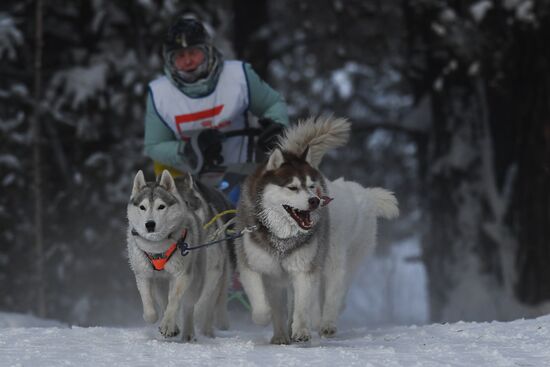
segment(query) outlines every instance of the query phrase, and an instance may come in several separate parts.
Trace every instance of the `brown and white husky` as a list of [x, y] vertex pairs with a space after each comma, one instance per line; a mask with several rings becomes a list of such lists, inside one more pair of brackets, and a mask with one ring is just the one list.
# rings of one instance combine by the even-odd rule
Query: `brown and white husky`
[[240, 228], [255, 228], [252, 232], [246, 233], [237, 247], [237, 262], [241, 281], [251, 303], [253, 322], [265, 325], [272, 319], [274, 334], [270, 342], [277, 344], [287, 344], [291, 342], [306, 342], [310, 340], [312, 328], [318, 329], [321, 336], [328, 337], [335, 335], [337, 320], [353, 275], [364, 256], [376, 246], [377, 217], [393, 218], [398, 215], [397, 201], [392, 193], [380, 188], [365, 188], [358, 184], [340, 179], [331, 182], [323, 176], [318, 167], [324, 154], [330, 149], [344, 145], [349, 138], [350, 123], [342, 118], [322, 117], [308, 119], [288, 129], [266, 163], [260, 166], [255, 173], [248, 177], [243, 185], [237, 216]]

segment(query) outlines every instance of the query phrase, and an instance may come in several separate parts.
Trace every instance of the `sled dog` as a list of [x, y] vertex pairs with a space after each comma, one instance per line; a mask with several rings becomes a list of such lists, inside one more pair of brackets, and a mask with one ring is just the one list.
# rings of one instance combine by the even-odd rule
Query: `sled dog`
[[[191, 251], [184, 257], [176, 244], [182, 237], [191, 247], [205, 242], [209, 234], [221, 224], [219, 220], [205, 230], [202, 226], [218, 212], [230, 208], [229, 204], [220, 193], [194, 181], [189, 174], [174, 179], [166, 169], [156, 182], [146, 182], [142, 170], [136, 174], [130, 199], [127, 208], [128, 225], [127, 244], [130, 265], [135, 275], [137, 286], [143, 305], [143, 319], [149, 323], [155, 323], [159, 316], [155, 304], [164, 311], [158, 329], [164, 337], [171, 337], [179, 334], [177, 313], [181, 306], [183, 313], [183, 325], [182, 340], [189, 341], [194, 340], [194, 315], [201, 323], [201, 332], [207, 336], [213, 337], [213, 320], [217, 318], [219, 328], [227, 328], [226, 300], [229, 277], [229, 261], [227, 245], [217, 245]], [[163, 280], [168, 280], [168, 297], [161, 297], [160, 285]]]
[[[328, 150], [345, 144], [349, 138], [350, 123], [341, 118], [322, 117], [308, 119], [288, 129], [265, 163], [246, 179], [243, 185], [237, 216], [240, 228], [255, 228], [254, 232], [246, 233], [237, 247], [237, 263], [241, 281], [251, 303], [253, 322], [265, 325], [272, 319], [274, 333], [270, 343], [287, 344], [291, 342], [307, 342], [311, 337], [311, 328], [317, 329], [322, 337], [330, 337], [336, 333], [336, 323], [353, 275], [365, 255], [376, 246], [377, 217], [393, 218], [398, 215], [397, 201], [392, 193], [380, 188], [365, 188], [356, 183], [339, 179], [332, 182], [325, 178], [318, 168], [323, 156]], [[285, 293], [288, 303], [288, 327], [286, 319]]]

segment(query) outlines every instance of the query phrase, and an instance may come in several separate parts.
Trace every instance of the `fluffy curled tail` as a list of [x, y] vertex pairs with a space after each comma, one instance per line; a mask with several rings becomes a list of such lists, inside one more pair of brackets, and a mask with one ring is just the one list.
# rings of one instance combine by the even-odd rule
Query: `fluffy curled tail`
[[309, 147], [309, 154], [311, 166], [318, 167], [324, 155], [328, 150], [345, 145], [349, 138], [351, 127], [350, 122], [344, 118], [336, 118], [331, 115], [316, 117], [311, 117], [305, 120], [299, 121], [297, 125], [292, 126], [285, 130], [285, 133], [278, 143], [278, 147], [283, 151], [290, 152], [300, 156], [304, 151], [306, 147]]
[[399, 214], [398, 203], [396, 198], [394, 194], [387, 190], [380, 188], [366, 188], [366, 193], [370, 203], [374, 208], [374, 212], [376, 217], [380, 217], [388, 219], [396, 218]]

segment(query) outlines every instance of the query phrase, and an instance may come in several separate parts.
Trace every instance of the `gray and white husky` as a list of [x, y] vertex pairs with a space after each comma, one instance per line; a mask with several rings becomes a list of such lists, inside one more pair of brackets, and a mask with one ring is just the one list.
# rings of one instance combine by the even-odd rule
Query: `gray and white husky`
[[[167, 338], [179, 334], [177, 313], [181, 306], [183, 310], [183, 327], [182, 340], [189, 341], [194, 340], [194, 315], [201, 321], [201, 332], [205, 335], [213, 337], [213, 322], [216, 318], [219, 328], [227, 328], [226, 297], [229, 278], [229, 261], [227, 245], [216, 245], [192, 251], [185, 257], [177, 246], [177, 242], [182, 236], [191, 247], [205, 242], [209, 233], [217, 229], [221, 222], [217, 222], [206, 230], [202, 226], [219, 211], [228, 209], [230, 205], [219, 192], [210, 189], [193, 180], [191, 176], [186, 174], [175, 179], [165, 170], [156, 182], [146, 182], [142, 170], [135, 175], [131, 197], [127, 207], [128, 222], [127, 243], [130, 265], [135, 275], [137, 286], [143, 305], [143, 317], [146, 322], [153, 323], [159, 319], [155, 303], [164, 310], [159, 327], [160, 333]], [[169, 281], [167, 304], [160, 290], [162, 280]]]
[[[380, 188], [365, 188], [356, 183], [340, 179], [330, 182], [318, 169], [322, 157], [328, 150], [345, 144], [349, 138], [350, 123], [341, 118], [324, 117], [316, 119], [311, 118], [288, 129], [276, 148], [270, 155], [267, 162], [245, 180], [238, 206], [239, 228], [255, 228], [254, 232], [246, 233], [237, 247], [237, 263], [241, 281], [251, 303], [253, 322], [266, 325], [272, 318], [274, 334], [271, 343], [307, 342], [311, 337], [311, 328], [318, 329], [321, 336], [329, 337], [335, 334], [337, 320], [352, 278], [365, 255], [376, 246], [377, 217], [393, 218], [398, 215], [397, 201], [392, 193]], [[289, 327], [286, 322], [285, 292], [287, 294]]]

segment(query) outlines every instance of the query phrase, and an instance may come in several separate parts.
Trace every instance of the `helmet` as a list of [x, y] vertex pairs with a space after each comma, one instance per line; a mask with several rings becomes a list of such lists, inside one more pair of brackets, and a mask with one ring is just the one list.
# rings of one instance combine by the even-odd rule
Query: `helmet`
[[168, 53], [178, 49], [194, 46], [209, 44], [211, 43], [211, 39], [202, 23], [194, 18], [179, 17], [169, 28], [164, 41], [164, 52]]
[[[211, 38], [203, 24], [198, 20], [188, 16], [180, 16], [169, 28], [163, 43], [163, 53], [165, 73], [176, 86], [185, 93], [196, 97], [209, 94], [215, 87], [223, 65], [223, 58], [220, 52], [213, 46]], [[193, 71], [187, 72], [177, 69], [174, 64], [174, 58], [178, 50], [184, 49], [188, 47], [198, 47], [204, 52], [205, 58], [203, 62]]]

